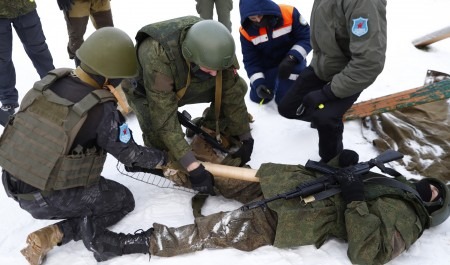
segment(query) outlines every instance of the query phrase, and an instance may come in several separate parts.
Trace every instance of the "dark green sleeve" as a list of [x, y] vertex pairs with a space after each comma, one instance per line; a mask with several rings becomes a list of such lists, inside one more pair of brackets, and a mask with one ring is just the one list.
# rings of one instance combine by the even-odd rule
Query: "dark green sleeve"
[[352, 263], [357, 264], [385, 264], [400, 254], [416, 241], [423, 229], [419, 220], [414, 210], [405, 202], [399, 199], [380, 197], [371, 202], [353, 202], [348, 205], [345, 214], [345, 219], [348, 241], [348, 255]]
[[142, 73], [148, 104], [149, 115], [152, 128], [159, 140], [163, 142], [167, 149], [177, 160], [184, 156], [187, 152], [191, 150], [190, 146], [186, 141], [180, 124], [177, 117], [178, 104], [175, 91], [173, 79], [169, 65], [169, 61], [161, 45], [150, 39], [146, 39], [140, 46], [138, 54], [140, 64], [141, 64], [143, 73]]
[[[344, 0], [343, 3], [345, 10], [345, 15], [347, 22], [347, 29], [349, 32], [349, 50], [350, 61], [344, 69], [333, 77], [331, 86], [334, 94], [339, 98], [347, 97], [362, 91], [372, 84], [383, 70], [385, 61], [385, 55], [387, 44], [386, 0]], [[354, 26], [354, 20], [360, 18], [364, 18], [368, 19], [368, 32], [364, 35], [359, 37], [351, 33]]]

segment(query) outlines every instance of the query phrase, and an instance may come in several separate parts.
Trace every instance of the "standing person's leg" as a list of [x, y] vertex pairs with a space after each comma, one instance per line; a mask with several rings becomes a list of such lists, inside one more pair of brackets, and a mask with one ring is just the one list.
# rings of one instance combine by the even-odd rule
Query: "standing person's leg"
[[94, 1], [91, 6], [90, 13], [91, 17], [91, 21], [96, 30], [97, 29], [108, 26], [113, 27], [114, 26], [113, 22], [112, 13], [110, 2], [109, 0], [104, 0], [100, 1]]
[[220, 22], [227, 27], [230, 32], [232, 31], [232, 23], [230, 18], [231, 12], [233, 8], [233, 0], [215, 0], [216, 11], [217, 13], [219, 23]]
[[18, 92], [15, 87], [16, 81], [16, 75], [14, 65], [12, 59], [12, 29], [11, 24], [13, 20], [0, 18], [0, 80], [0, 100], [3, 105], [14, 105], [14, 107], [18, 106]]
[[214, 4], [214, 0], [196, 0], [197, 4], [196, 5], [196, 9], [199, 15], [202, 19], [213, 19], [213, 12]]
[[[89, 20], [90, 10], [90, 2], [79, 1], [75, 1], [70, 11], [64, 12], [67, 27], [68, 37], [69, 38], [68, 43], [67, 49], [70, 59], [75, 59], [75, 53], [84, 41], [84, 35], [86, 31], [87, 24]], [[76, 66], [78, 63], [76, 60]]]
[[33, 64], [40, 77], [43, 78], [47, 73], [55, 68], [53, 64], [53, 59], [48, 47], [44, 33], [42, 27], [39, 16], [36, 10], [34, 10], [14, 20], [13, 25], [20, 39], [23, 44], [25, 50]]
[[317, 127], [319, 138], [319, 154], [323, 162], [327, 162], [343, 151], [343, 129], [344, 131], [343, 117], [344, 113], [352, 106], [359, 96], [359, 93], [352, 96], [334, 101], [326, 102], [323, 109], [318, 109], [313, 112], [311, 120]]

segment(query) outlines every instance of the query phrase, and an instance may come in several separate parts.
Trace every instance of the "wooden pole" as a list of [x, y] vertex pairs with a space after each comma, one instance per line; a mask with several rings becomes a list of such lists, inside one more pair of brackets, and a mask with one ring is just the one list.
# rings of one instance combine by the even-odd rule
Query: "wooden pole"
[[247, 181], [254, 182], [259, 182], [259, 178], [256, 175], [257, 170], [248, 168], [230, 166], [217, 164], [206, 162], [202, 162], [203, 166], [204, 164], [205, 169], [212, 173], [215, 177], [221, 177], [230, 178]]
[[450, 26], [449, 26], [436, 31], [416, 39], [412, 41], [413, 45], [418, 48], [422, 48], [441, 40], [445, 39], [450, 37]]
[[414, 106], [450, 98], [450, 79], [449, 79], [427, 85], [404, 91], [373, 99], [354, 104], [344, 115], [343, 121], [357, 119], [381, 113], [388, 112]]

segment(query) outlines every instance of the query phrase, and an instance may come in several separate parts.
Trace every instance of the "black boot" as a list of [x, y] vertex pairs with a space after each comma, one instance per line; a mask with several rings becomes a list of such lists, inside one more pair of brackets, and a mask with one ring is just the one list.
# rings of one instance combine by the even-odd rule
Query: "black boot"
[[148, 229], [150, 230], [145, 231], [141, 230], [142, 232], [131, 234], [115, 233], [111, 231], [106, 230], [101, 234], [96, 236], [92, 241], [92, 245], [94, 256], [97, 261], [105, 261], [117, 256], [120, 256], [124, 254], [132, 254], [137, 253], [150, 254], [149, 250], [150, 238], [153, 228]]

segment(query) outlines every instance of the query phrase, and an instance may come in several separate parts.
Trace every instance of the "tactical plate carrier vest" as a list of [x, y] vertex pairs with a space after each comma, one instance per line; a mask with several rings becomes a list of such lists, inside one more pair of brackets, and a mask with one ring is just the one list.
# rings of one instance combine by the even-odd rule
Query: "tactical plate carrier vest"
[[48, 88], [59, 78], [67, 76], [73, 69], [61, 68], [52, 71], [40, 81], [36, 82], [31, 90], [27, 93], [22, 101], [18, 113], [13, 116], [7, 125], [0, 139], [0, 166], [18, 179], [41, 190], [57, 190], [90, 185], [98, 181], [106, 158], [106, 153], [102, 150], [84, 150], [80, 145], [70, 151], [74, 139], [87, 118], [88, 111], [98, 104], [109, 101], [115, 101], [114, 97], [109, 91], [97, 89], [88, 94], [78, 102], [72, 102], [59, 96]]

